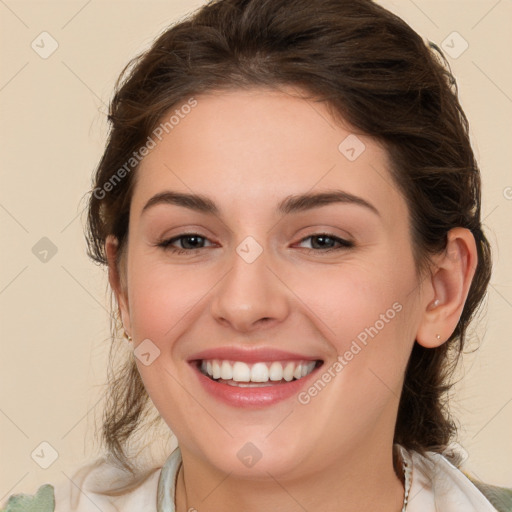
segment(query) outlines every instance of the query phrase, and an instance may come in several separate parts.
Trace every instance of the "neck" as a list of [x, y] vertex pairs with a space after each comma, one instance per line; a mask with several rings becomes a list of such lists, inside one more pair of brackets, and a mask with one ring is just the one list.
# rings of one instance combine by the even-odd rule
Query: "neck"
[[271, 512], [323, 512], [327, 511], [348, 512], [359, 512], [363, 510], [378, 510], [382, 512], [401, 512], [404, 496], [403, 476], [401, 470], [395, 471], [393, 460], [393, 453], [391, 448], [386, 451], [381, 450], [363, 452], [361, 449], [348, 453], [333, 465], [314, 472], [300, 474], [294, 471], [294, 476], [285, 476], [276, 477], [268, 473], [253, 480], [238, 477], [232, 473], [225, 474], [197, 460], [186, 451], [182, 451], [183, 463], [178, 475], [176, 490], [176, 512], [188, 512], [196, 510], [202, 512], [212, 512], [220, 510], [244, 510], [244, 512], [259, 512], [263, 510]]

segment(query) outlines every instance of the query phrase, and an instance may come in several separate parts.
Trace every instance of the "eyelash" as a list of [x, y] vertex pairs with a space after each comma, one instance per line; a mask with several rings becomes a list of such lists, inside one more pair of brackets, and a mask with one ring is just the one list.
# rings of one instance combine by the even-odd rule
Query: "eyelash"
[[[181, 249], [177, 247], [173, 247], [171, 244], [183, 238], [194, 237], [207, 240], [207, 238], [195, 233], [187, 233], [168, 239], [162, 240], [155, 245], [162, 248], [166, 251], [169, 251], [175, 254], [184, 254], [186, 253], [190, 255], [194, 254], [198, 251], [205, 249], [205, 247], [190, 249]], [[311, 238], [325, 237], [333, 240], [340, 245], [337, 247], [333, 247], [325, 249], [313, 249], [305, 248], [308, 253], [324, 253], [333, 251], [337, 251], [354, 247], [354, 243], [331, 234], [321, 232], [323, 233], [316, 233], [300, 240], [299, 244]]]

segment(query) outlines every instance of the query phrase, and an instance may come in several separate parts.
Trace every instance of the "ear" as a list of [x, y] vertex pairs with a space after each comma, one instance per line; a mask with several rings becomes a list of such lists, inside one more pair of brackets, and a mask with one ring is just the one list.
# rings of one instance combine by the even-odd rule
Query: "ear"
[[477, 264], [477, 252], [475, 240], [471, 232], [465, 228], [455, 228], [449, 231], [446, 250], [440, 255], [434, 256], [434, 267], [424, 289], [426, 291], [422, 317], [417, 331], [416, 340], [419, 344], [427, 348], [434, 348], [443, 344], [454, 332], [463, 310]]
[[115, 295], [123, 325], [126, 333], [131, 337], [131, 326], [129, 310], [129, 306], [126, 287], [124, 281], [125, 281], [120, 274], [121, 270], [118, 266], [117, 261], [119, 245], [116, 237], [112, 235], [108, 235], [105, 244], [105, 249], [108, 262], [108, 277], [110, 285]]

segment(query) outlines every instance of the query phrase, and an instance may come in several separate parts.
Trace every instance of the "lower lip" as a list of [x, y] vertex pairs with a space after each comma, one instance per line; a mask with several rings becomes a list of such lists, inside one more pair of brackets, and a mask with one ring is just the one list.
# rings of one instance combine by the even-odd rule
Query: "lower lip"
[[204, 375], [199, 369], [195, 363], [191, 363], [204, 389], [211, 395], [225, 403], [237, 407], [247, 407], [268, 406], [289, 398], [299, 393], [317, 372], [321, 366], [315, 368], [310, 374], [297, 380], [290, 381], [290, 382], [259, 387], [243, 387], [233, 386], [215, 381]]

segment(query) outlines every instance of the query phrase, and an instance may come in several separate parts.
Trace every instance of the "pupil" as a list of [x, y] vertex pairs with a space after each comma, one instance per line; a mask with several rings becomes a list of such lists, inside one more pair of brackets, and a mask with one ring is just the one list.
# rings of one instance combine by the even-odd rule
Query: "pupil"
[[[319, 246], [322, 248], [328, 246], [330, 247], [329, 241], [331, 242], [333, 241], [331, 237], [325, 236], [320, 235], [313, 238], [313, 246], [315, 245], [314, 241], [320, 242]], [[327, 245], [326, 243], [327, 240]]]
[[[198, 244], [198, 243], [202, 237], [194, 236], [187, 236], [182, 239], [182, 246], [185, 248], [196, 248]], [[190, 244], [189, 242], [190, 240], [194, 241]]]

